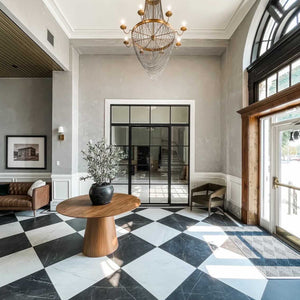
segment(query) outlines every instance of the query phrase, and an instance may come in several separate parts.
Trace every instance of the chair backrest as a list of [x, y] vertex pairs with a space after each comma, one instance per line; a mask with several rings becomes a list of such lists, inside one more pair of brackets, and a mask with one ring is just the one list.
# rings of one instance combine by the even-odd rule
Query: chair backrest
[[210, 183], [207, 184], [207, 189], [210, 191], [216, 191], [220, 189], [225, 187], [226, 186]]
[[33, 183], [31, 182], [11, 182], [9, 188], [9, 194], [14, 195], [27, 195], [27, 193], [29, 189]]

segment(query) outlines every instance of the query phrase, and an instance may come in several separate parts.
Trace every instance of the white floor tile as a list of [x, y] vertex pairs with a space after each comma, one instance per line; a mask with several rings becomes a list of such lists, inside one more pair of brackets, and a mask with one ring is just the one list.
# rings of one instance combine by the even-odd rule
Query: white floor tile
[[0, 258], [0, 287], [15, 281], [26, 276], [43, 269], [43, 266], [33, 248], [29, 248]]
[[228, 237], [220, 227], [208, 224], [203, 222], [200, 222], [188, 228], [184, 233], [200, 239], [209, 243], [217, 246], [221, 246], [228, 238]]
[[114, 217], [115, 219], [115, 220], [129, 215], [133, 213], [131, 212], [128, 212], [121, 214]]
[[208, 212], [197, 208], [193, 208], [192, 212], [190, 209], [191, 208], [185, 208], [177, 212], [176, 213], [183, 216], [200, 221], [208, 217]]
[[[21, 221], [34, 218], [33, 211], [31, 210], [27, 210], [29, 211], [20, 211], [15, 213], [16, 218], [17, 216], [18, 221]], [[51, 213], [47, 210], [43, 209], [39, 209], [37, 210], [36, 211], [36, 217], [44, 216]]]
[[164, 299], [170, 295], [195, 269], [195, 268], [172, 255], [158, 248], [156, 248], [123, 267], [124, 270], [158, 299]]
[[79, 254], [74, 256], [52, 265], [46, 268], [47, 274], [48, 274], [58, 293], [63, 300], [68, 299], [79, 293], [87, 288], [92, 285], [101, 280], [105, 277], [109, 276], [119, 269], [119, 266], [107, 257], [95, 258], [91, 258], [87, 257], [82, 254]]
[[22, 227], [19, 222], [15, 222], [6, 224], [0, 226], [0, 239], [10, 236], [18, 234], [24, 232], [23, 228]]
[[[116, 225], [116, 231], [117, 237], [120, 237], [121, 236], [129, 233], [130, 232], [126, 230], [121, 227], [120, 227]], [[82, 230], [78, 232], [80, 235], [84, 237], [85, 231], [86, 230]]]
[[34, 246], [53, 240], [73, 233], [76, 232], [73, 228], [66, 223], [62, 222], [28, 231], [25, 233], [31, 244]]
[[66, 221], [74, 219], [73, 217], [70, 217], [57, 213], [57, 216], [63, 220], [64, 221]]
[[254, 299], [261, 299], [262, 296], [267, 283], [267, 280], [260, 272], [247, 258], [230, 251], [222, 248], [218, 248], [212, 255], [199, 266], [200, 270], [221, 281], [228, 285], [253, 298]]
[[159, 220], [172, 214], [174, 214], [171, 212], [163, 209], [157, 208], [148, 208], [150, 209], [145, 209], [137, 212], [137, 214], [141, 215], [142, 216], [152, 220], [155, 221]]
[[170, 227], [156, 222], [154, 222], [147, 225], [137, 229], [131, 233], [135, 235], [156, 246], [159, 246], [181, 233], [181, 232]]

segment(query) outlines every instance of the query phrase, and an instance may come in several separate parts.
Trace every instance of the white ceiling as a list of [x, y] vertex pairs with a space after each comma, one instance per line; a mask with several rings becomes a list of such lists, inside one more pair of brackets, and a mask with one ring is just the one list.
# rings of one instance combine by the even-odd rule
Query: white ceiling
[[[140, 4], [144, 2], [143, 0], [43, 0], [53, 15], [64, 30], [71, 39], [118, 39], [124, 36], [119, 28], [121, 19], [124, 19], [129, 28], [134, 26], [139, 20], [139, 16], [136, 13]], [[167, 5], [171, 5], [173, 13], [170, 23], [176, 28], [179, 28], [182, 21], [187, 21], [188, 30], [184, 36], [187, 39], [229, 39], [237, 27], [255, 2], [255, 0], [162, 0], [163, 8], [166, 12]]]

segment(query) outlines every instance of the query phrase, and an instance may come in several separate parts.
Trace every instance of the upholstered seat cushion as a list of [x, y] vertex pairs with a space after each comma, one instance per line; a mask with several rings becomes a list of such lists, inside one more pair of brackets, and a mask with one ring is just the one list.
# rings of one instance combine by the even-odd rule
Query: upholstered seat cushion
[[5, 196], [0, 196], [0, 209], [1, 211], [1, 207], [28, 207], [30, 210], [32, 207], [32, 198], [26, 195], [9, 195]]

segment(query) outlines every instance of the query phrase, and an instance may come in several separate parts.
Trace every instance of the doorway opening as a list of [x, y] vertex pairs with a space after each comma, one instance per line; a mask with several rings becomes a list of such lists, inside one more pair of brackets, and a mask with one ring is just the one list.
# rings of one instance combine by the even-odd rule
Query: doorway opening
[[135, 105], [114, 104], [110, 106], [110, 140], [111, 144], [121, 148], [126, 154], [126, 158], [121, 163], [122, 173], [117, 176], [113, 182], [115, 191], [134, 195], [141, 199], [142, 204], [188, 205], [189, 201], [190, 179], [190, 105]]
[[260, 184], [261, 188], [260, 197], [260, 225], [296, 246], [300, 248], [300, 106], [299, 107], [266, 117], [260, 119], [260, 134], [261, 138], [260, 149]]

